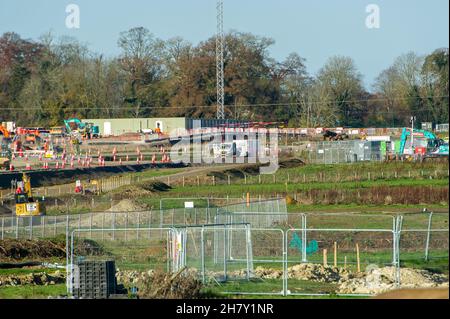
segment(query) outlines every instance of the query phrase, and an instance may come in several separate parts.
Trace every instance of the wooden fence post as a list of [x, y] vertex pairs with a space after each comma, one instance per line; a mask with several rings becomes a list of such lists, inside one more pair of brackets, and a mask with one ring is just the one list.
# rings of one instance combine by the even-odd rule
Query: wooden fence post
[[338, 266], [337, 259], [337, 242], [334, 242], [334, 267], [337, 267]]
[[360, 256], [359, 245], [357, 242], [356, 246], [356, 250], [357, 264], [357, 271], [358, 273], [361, 272], [360, 261]]
[[326, 267], [328, 266], [327, 257], [327, 249], [323, 249], [323, 266]]

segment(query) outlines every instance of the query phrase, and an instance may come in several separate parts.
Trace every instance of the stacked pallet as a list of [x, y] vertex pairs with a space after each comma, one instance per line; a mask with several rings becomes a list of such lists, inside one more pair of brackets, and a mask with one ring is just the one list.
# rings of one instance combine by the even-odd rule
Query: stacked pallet
[[81, 261], [76, 264], [78, 268], [78, 275], [74, 276], [73, 289], [73, 297], [81, 299], [107, 299], [116, 293], [116, 288], [117, 284], [115, 275], [116, 271], [114, 261]]

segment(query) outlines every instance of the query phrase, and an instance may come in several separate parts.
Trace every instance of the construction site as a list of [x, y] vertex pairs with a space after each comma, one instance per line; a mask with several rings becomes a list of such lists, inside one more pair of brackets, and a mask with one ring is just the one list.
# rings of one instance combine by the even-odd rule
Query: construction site
[[[263, 164], [250, 162], [251, 139], [213, 144], [209, 153], [215, 162], [211, 164], [172, 162], [170, 149], [178, 142], [160, 127], [170, 127], [172, 119], [134, 120], [139, 124], [126, 124], [130, 131], [119, 134], [120, 124], [113, 125], [108, 136], [92, 122], [109, 127], [108, 120], [90, 120], [86, 122], [72, 118], [60, 128], [44, 129], [17, 128], [13, 130], [2, 129], [3, 170], [0, 174], [1, 196], [0, 257], [0, 294], [12, 288], [42, 287], [41, 293], [29, 297], [42, 297], [46, 294], [84, 298], [137, 297], [158, 276], [160, 285], [169, 284], [163, 274], [176, 274], [181, 278], [188, 277], [198, 285], [195, 298], [210, 293], [226, 296], [370, 296], [401, 288], [448, 288], [448, 155], [448, 144], [429, 131], [408, 129], [361, 129], [341, 132], [337, 129], [278, 129], [276, 154], [280, 169], [269, 175], [259, 173]], [[100, 261], [111, 261], [115, 270], [105, 282], [104, 294], [94, 294], [99, 288], [81, 289], [79, 264]], [[224, 121], [216, 126], [187, 131], [185, 127], [173, 127], [184, 131], [192, 142], [197, 135], [208, 134], [225, 141], [227, 135], [250, 134], [257, 123], [231, 123]], [[171, 297], [180, 298], [193, 290], [187, 289]], [[385, 135], [368, 135], [380, 131]]]
[[391, 296], [411, 298], [448, 298], [449, 290], [449, 123], [419, 121], [414, 115], [408, 116], [409, 125], [375, 127], [294, 125], [290, 122], [250, 119], [227, 112], [224, 83], [223, 2], [217, 1], [218, 27], [215, 45], [217, 102], [213, 105], [215, 116], [84, 118], [80, 116], [61, 120], [57, 126], [35, 127], [29, 122], [20, 121], [0, 109], [0, 169], [0, 299], [199, 299], [222, 298], [387, 298]]

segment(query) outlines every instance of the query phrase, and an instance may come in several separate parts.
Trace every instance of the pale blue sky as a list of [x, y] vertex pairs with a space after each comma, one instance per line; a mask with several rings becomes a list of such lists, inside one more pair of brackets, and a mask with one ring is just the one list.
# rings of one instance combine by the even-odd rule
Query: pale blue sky
[[[225, 0], [225, 30], [233, 29], [273, 38], [277, 42], [271, 49], [272, 55], [278, 59], [283, 59], [291, 52], [296, 52], [306, 59], [309, 72], [313, 74], [333, 55], [347, 55], [354, 59], [369, 89], [374, 78], [392, 63], [395, 57], [412, 50], [420, 54], [430, 53], [437, 48], [449, 46], [449, 0], [444, 0]], [[207, 39], [216, 32], [215, 0], [40, 0], [0, 0], [0, 33], [11, 31], [19, 33], [22, 37], [34, 39], [51, 29], [56, 35], [71, 35], [89, 44], [91, 49], [109, 56], [118, 54], [117, 39], [120, 32], [136, 26], [144, 26], [163, 39], [180, 36], [194, 43]], [[81, 28], [68, 30], [65, 26], [65, 7], [71, 3], [78, 4], [81, 11]], [[371, 3], [378, 4], [381, 10], [381, 29], [366, 29], [365, 22], [367, 15], [364, 8]]]

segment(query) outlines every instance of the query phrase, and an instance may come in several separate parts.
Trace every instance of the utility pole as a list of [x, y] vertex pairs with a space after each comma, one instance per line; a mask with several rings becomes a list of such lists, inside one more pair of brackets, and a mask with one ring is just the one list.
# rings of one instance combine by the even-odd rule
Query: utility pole
[[224, 102], [225, 95], [224, 92], [224, 42], [223, 19], [223, 0], [217, 0], [217, 24], [216, 47], [216, 63], [217, 85], [217, 119], [225, 119]]

